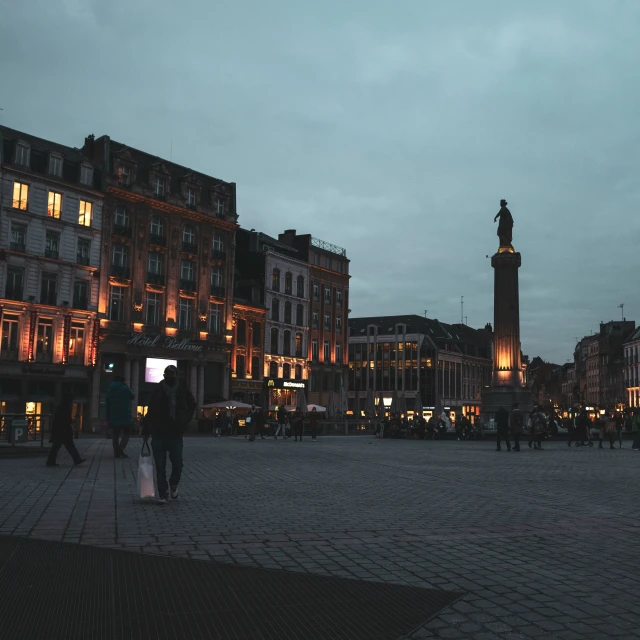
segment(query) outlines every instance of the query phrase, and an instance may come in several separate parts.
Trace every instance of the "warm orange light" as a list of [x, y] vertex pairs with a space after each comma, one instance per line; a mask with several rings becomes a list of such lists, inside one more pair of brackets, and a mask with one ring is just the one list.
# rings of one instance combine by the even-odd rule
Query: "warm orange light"
[[175, 327], [165, 327], [166, 335], [171, 336], [172, 336], [176, 335], [177, 331], [177, 328]]
[[133, 322], [134, 332], [142, 332], [143, 328], [143, 323], [137, 322]]
[[208, 333], [205, 331], [201, 331], [199, 332], [200, 338], [200, 340], [206, 340], [207, 338]]

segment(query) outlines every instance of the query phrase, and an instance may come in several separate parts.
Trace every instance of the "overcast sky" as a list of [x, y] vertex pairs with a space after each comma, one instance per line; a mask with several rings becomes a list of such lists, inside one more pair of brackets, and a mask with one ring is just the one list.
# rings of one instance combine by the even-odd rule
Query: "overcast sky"
[[0, 0], [0, 123], [72, 146], [81, 146], [86, 134], [107, 135], [132, 146], [168, 158], [172, 144], [174, 161], [237, 184], [240, 224], [274, 234], [291, 227], [345, 247], [351, 260], [351, 316], [418, 313], [449, 322], [460, 321], [460, 295], [469, 324], [478, 327], [493, 319], [493, 275], [488, 258], [499, 246], [493, 219], [505, 197], [515, 220], [514, 245], [522, 254], [520, 281], [523, 352], [563, 364], [572, 355], [576, 337], [597, 331], [599, 322], [621, 317], [617, 304], [624, 302], [625, 317], [640, 320], [638, 288], [638, 234], [640, 230], [640, 73], [640, 2], [633, 0], [514, 1], [482, 0], [324, 0], [181, 0]]

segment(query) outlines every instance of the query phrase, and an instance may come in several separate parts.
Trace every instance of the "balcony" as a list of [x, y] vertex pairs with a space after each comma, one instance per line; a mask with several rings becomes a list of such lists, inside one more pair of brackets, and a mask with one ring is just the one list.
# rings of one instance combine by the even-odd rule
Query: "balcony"
[[48, 349], [45, 351], [37, 351], [35, 359], [37, 363], [38, 362], [51, 363], [53, 360], [53, 354], [52, 350]]
[[44, 253], [45, 257], [49, 258], [58, 259], [59, 257], [59, 253], [57, 249], [47, 248], [45, 248], [45, 252]]
[[158, 246], [164, 247], [166, 242], [165, 236], [163, 235], [156, 234], [150, 233], [149, 236], [149, 244], [152, 244]]
[[110, 269], [110, 275], [116, 277], [127, 279], [130, 279], [130, 274], [129, 267], [125, 266], [111, 264]]
[[197, 254], [197, 244], [193, 243], [185, 242], [183, 240], [182, 245], [182, 252], [192, 254]]
[[221, 250], [213, 249], [211, 254], [211, 258], [215, 260], [220, 260], [225, 261], [226, 259], [226, 252]]
[[11, 348], [0, 351], [0, 359], [5, 360], [9, 360], [18, 361], [18, 351], [17, 347], [15, 348]]
[[224, 297], [225, 295], [225, 288], [221, 286], [215, 285], [210, 285], [210, 295], [220, 297]]
[[90, 260], [89, 256], [85, 256], [80, 254], [78, 254], [76, 259], [76, 263], [81, 265], [88, 266], [89, 266], [90, 262]]
[[146, 281], [150, 284], [157, 285], [165, 285], [165, 277], [163, 273], [158, 273], [148, 272]]
[[57, 291], [50, 291], [48, 292], [42, 292], [41, 295], [40, 303], [45, 305], [56, 306], [57, 300]]
[[113, 227], [113, 235], [124, 238], [131, 238], [131, 227], [122, 225], [114, 224]]
[[12, 242], [14, 241], [10, 242], [10, 249], [13, 251], [21, 252], [22, 253], [26, 253], [26, 247], [24, 242]]
[[196, 290], [196, 283], [194, 280], [180, 279], [180, 290], [195, 292]]
[[76, 309], [86, 310], [88, 307], [88, 298], [86, 297], [80, 297], [76, 298], [74, 297], [72, 306]]
[[13, 287], [7, 284], [5, 297], [10, 300], [19, 301], [23, 301], [24, 296], [24, 292], [22, 287]]

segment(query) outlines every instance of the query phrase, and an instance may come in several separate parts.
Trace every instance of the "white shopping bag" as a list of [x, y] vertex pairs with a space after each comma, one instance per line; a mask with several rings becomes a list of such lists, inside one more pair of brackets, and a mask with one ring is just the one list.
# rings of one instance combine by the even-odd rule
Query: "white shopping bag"
[[140, 498], [155, 498], [154, 477], [154, 460], [148, 442], [145, 441], [140, 454], [137, 481]]

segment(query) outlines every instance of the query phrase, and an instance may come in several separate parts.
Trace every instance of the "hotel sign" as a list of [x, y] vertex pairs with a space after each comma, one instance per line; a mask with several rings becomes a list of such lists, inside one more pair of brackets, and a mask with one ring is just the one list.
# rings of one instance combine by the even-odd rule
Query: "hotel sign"
[[203, 345], [195, 343], [187, 339], [174, 338], [169, 336], [151, 335], [143, 333], [133, 333], [127, 343], [127, 345], [152, 348], [160, 348], [196, 352], [202, 352], [204, 349]]

